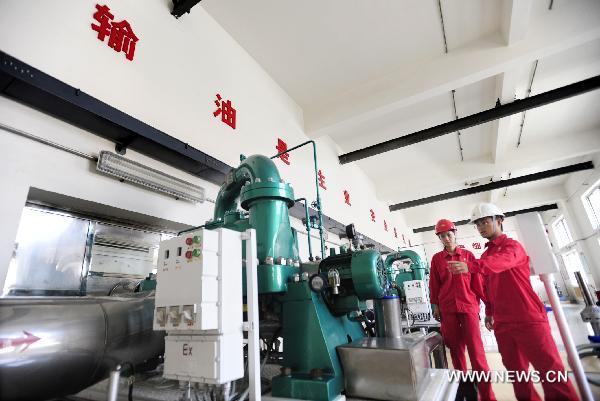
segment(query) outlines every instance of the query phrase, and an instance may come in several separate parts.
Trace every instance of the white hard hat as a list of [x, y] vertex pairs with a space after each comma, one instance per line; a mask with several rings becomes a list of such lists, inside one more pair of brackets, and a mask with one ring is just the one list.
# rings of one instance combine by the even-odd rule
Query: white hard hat
[[472, 210], [470, 222], [474, 222], [474, 221], [484, 217], [499, 216], [504, 217], [504, 213], [502, 211], [499, 207], [492, 203], [487, 203], [483, 202], [485, 203], [480, 203], [474, 207], [473, 212]]

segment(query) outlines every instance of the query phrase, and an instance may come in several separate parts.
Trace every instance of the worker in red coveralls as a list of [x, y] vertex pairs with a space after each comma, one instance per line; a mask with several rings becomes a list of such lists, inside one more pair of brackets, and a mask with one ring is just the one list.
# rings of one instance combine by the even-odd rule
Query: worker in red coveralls
[[[459, 275], [453, 274], [448, 268], [448, 261], [473, 261], [477, 258], [469, 251], [458, 247], [456, 241], [456, 228], [453, 222], [444, 218], [435, 225], [435, 232], [444, 246], [443, 250], [434, 255], [431, 262], [430, 279], [430, 300], [434, 307], [434, 317], [441, 322], [441, 331], [445, 344], [449, 348], [453, 366], [456, 370], [467, 371], [467, 365], [465, 355], [465, 346], [468, 351], [472, 369], [476, 371], [489, 371], [481, 336], [480, 328], [479, 307], [480, 301], [484, 296], [480, 274], [472, 274], [468, 273]], [[483, 381], [478, 383], [478, 392], [480, 400], [496, 400], [490, 383]]]
[[[484, 286], [487, 298], [485, 323], [488, 330], [494, 330], [503, 363], [508, 371], [528, 371], [530, 362], [539, 373], [546, 401], [571, 401], [579, 399], [571, 383], [567, 381], [543, 380], [547, 378], [556, 379], [558, 372], [564, 372], [564, 367], [553, 339], [544, 305], [533, 290], [530, 280], [529, 258], [521, 243], [504, 235], [502, 223], [505, 215], [496, 205], [489, 203], [481, 203], [474, 208], [471, 218], [482, 237], [488, 239], [487, 248], [479, 260], [457, 261], [449, 261], [449, 269], [455, 274], [466, 274], [481, 273], [484, 277]], [[541, 400], [531, 381], [518, 382], [516, 379], [513, 385], [516, 398], [520, 401]]]

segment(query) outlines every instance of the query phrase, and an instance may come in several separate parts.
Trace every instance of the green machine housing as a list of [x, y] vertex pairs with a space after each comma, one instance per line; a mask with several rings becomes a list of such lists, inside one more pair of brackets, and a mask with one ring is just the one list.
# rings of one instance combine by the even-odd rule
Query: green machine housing
[[[392, 286], [397, 292], [399, 296], [404, 297], [403, 283], [406, 281], [419, 280], [425, 280], [429, 273], [429, 268], [426, 262], [422, 260], [418, 253], [411, 250], [403, 250], [392, 254], [388, 254], [384, 262], [387, 279], [392, 285]], [[398, 261], [410, 261], [410, 266], [406, 268], [401, 267], [394, 263]]]
[[[217, 196], [214, 218], [204, 226], [209, 229], [223, 227], [240, 231], [253, 227], [257, 233], [258, 282], [260, 309], [260, 336], [268, 342], [278, 336], [283, 337], [282, 373], [272, 379], [272, 396], [321, 401], [333, 401], [344, 389], [344, 378], [336, 347], [367, 336], [361, 321], [362, 311], [366, 309], [365, 300], [383, 297], [388, 278], [381, 255], [375, 250], [344, 251], [316, 262], [300, 263], [297, 234], [290, 224], [288, 209], [295, 204], [292, 186], [282, 180], [273, 161], [265, 156], [255, 155], [246, 158], [241, 157], [241, 164], [229, 173]], [[263, 330], [263, 321], [276, 322], [277, 329]]]

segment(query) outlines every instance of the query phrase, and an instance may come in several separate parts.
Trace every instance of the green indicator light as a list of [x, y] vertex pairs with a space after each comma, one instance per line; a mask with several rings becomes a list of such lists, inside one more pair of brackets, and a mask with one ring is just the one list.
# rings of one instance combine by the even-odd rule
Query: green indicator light
[[193, 255], [194, 257], [198, 257], [201, 256], [202, 252], [200, 249], [197, 249], [193, 250]]
[[199, 244], [201, 241], [201, 237], [199, 236], [194, 236], [193, 238], [193, 242], [197, 244]]

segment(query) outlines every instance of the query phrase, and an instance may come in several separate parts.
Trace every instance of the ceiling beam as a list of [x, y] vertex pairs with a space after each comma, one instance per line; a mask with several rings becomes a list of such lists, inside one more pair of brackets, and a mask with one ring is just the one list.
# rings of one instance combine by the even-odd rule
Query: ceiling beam
[[529, 26], [532, 0], [503, 0], [501, 3], [502, 11], [502, 18], [500, 28], [503, 37], [507, 46], [513, 45], [524, 38]]
[[508, 104], [500, 105], [490, 109], [409, 134], [340, 155], [339, 160], [341, 164], [345, 164], [363, 159], [428, 140], [453, 132], [471, 127], [545, 105], [600, 88], [600, 76], [597, 76], [523, 99], [516, 100]]
[[[518, 210], [505, 213], [505, 218], [511, 217], [522, 214], [534, 212], [542, 212], [550, 210], [557, 210], [559, 206], [555, 203], [550, 204], [541, 206]], [[427, 227], [422, 227], [414, 229], [413, 230], [414, 233], [419, 233], [431, 231], [435, 230], [435, 226], [425, 226]], [[470, 219], [466, 219], [454, 222], [455, 226], [465, 225], [470, 223]]]
[[[582, 133], [565, 133], [555, 137], [524, 144], [510, 152], [509, 155], [496, 163], [492, 163], [489, 155], [463, 162], [458, 161], [441, 165], [431, 164], [425, 169], [411, 169], [410, 174], [403, 174], [402, 170], [392, 170], [385, 174], [374, 175], [373, 179], [379, 199], [399, 201], [406, 195], [406, 191], [399, 190], [397, 186], [389, 185], [389, 175], [402, 175], [402, 188], [410, 188], [413, 196], [421, 197], [433, 193], [439, 192], [438, 188], [442, 185], [448, 188], [464, 185], [465, 181], [477, 181], [485, 177], [498, 177], [508, 171], [516, 172], [535, 166], [545, 167], [552, 163], [562, 162], [600, 152], [600, 129]], [[392, 154], [386, 154], [384, 165], [394, 166]]]
[[[519, 41], [523, 39], [529, 27], [532, 0], [502, 0], [501, 5], [502, 9], [500, 30], [507, 46], [515, 45]], [[511, 142], [509, 136], [512, 119], [517, 116], [510, 116], [494, 121], [492, 125], [492, 160], [495, 162], [510, 149]], [[502, 105], [513, 101], [517, 98], [516, 93], [517, 87], [519, 83], [519, 70], [516, 68], [504, 71], [496, 76], [496, 97]]]
[[389, 207], [390, 211], [395, 211], [414, 207], [459, 197], [466, 196], [488, 191], [526, 183], [580, 171], [594, 169], [593, 162], [589, 161], [527, 175], [508, 179], [468, 188], [409, 201], [392, 205]]
[[[506, 117], [493, 121], [492, 128], [492, 161], [497, 162], [511, 147], [511, 142], [509, 137], [512, 120], [518, 116], [511, 115]], [[503, 105], [514, 101], [516, 97], [516, 91], [519, 76], [517, 70], [511, 70], [498, 75], [496, 85], [496, 97]]]
[[[350, 127], [392, 114], [398, 110], [493, 76], [536, 60], [600, 38], [600, 28], [596, 17], [600, 11], [600, 2], [589, 2], [573, 1], [531, 20], [526, 37], [516, 42], [517, 32], [509, 38], [510, 46], [499, 46], [499, 42], [507, 43], [500, 32], [467, 44], [458, 49], [427, 61], [420, 60], [414, 64], [404, 66], [398, 70], [341, 93], [335, 93], [307, 105], [302, 105], [305, 122], [305, 129], [308, 135], [315, 138], [325, 135], [335, 136], [344, 134]], [[515, 2], [518, 8], [525, 7], [520, 0]]]

